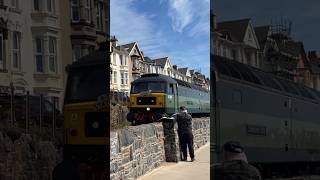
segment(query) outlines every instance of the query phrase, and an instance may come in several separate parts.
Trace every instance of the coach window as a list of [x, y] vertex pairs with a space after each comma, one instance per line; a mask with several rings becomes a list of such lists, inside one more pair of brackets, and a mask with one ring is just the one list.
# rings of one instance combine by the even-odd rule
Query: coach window
[[234, 90], [232, 95], [232, 99], [235, 104], [242, 104], [242, 92], [239, 90]]

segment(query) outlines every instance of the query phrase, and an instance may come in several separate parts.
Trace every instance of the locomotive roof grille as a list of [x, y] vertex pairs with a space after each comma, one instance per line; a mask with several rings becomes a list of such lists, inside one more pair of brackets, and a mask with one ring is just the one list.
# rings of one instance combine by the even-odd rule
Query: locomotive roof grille
[[[318, 91], [296, 83], [292, 81], [288, 80], [282, 78], [263, 71], [259, 69], [243, 64], [239, 62], [222, 57], [214, 55], [213, 68], [223, 75], [250, 82], [256, 84], [263, 85], [273, 89], [282, 91], [300, 96], [311, 99], [315, 99], [316, 95], [320, 100], [320, 92]], [[240, 77], [239, 74], [237, 74], [240, 73]]]

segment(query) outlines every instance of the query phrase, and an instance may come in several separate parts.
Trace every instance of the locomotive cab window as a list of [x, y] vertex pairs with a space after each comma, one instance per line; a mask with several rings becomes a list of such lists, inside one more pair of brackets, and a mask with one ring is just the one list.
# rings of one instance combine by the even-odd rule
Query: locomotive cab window
[[104, 79], [106, 75], [105, 72], [106, 72], [104, 68], [99, 68], [95, 66], [94, 67], [88, 68], [84, 68], [72, 69], [69, 73], [67, 90], [66, 91], [66, 100], [65, 98], [66, 103], [67, 103], [96, 100], [97, 97], [103, 94], [107, 91], [106, 86], [102, 83], [101, 83]]
[[169, 87], [168, 94], [174, 94], [174, 84], [169, 84]]
[[147, 82], [149, 83], [142, 82], [144, 83], [140, 82], [142, 83], [136, 83], [132, 85], [132, 92], [130, 93], [138, 93], [147, 91], [156, 92], [166, 92], [166, 83], [162, 82]]

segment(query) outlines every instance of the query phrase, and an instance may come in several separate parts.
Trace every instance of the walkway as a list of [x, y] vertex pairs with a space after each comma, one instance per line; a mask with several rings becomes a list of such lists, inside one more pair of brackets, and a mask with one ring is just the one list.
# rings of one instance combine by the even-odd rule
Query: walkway
[[210, 146], [211, 145], [207, 144], [197, 150], [195, 156], [197, 161], [191, 162], [190, 161], [186, 162], [172, 163], [167, 163], [158, 168], [143, 176], [137, 179], [140, 180], [179, 180], [209, 180], [210, 178]]

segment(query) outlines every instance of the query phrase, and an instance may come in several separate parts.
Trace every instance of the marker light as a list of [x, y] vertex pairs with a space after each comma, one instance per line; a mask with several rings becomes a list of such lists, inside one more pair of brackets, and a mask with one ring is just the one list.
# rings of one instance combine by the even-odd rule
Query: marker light
[[147, 107], [146, 110], [149, 111], [150, 111], [150, 107]]

